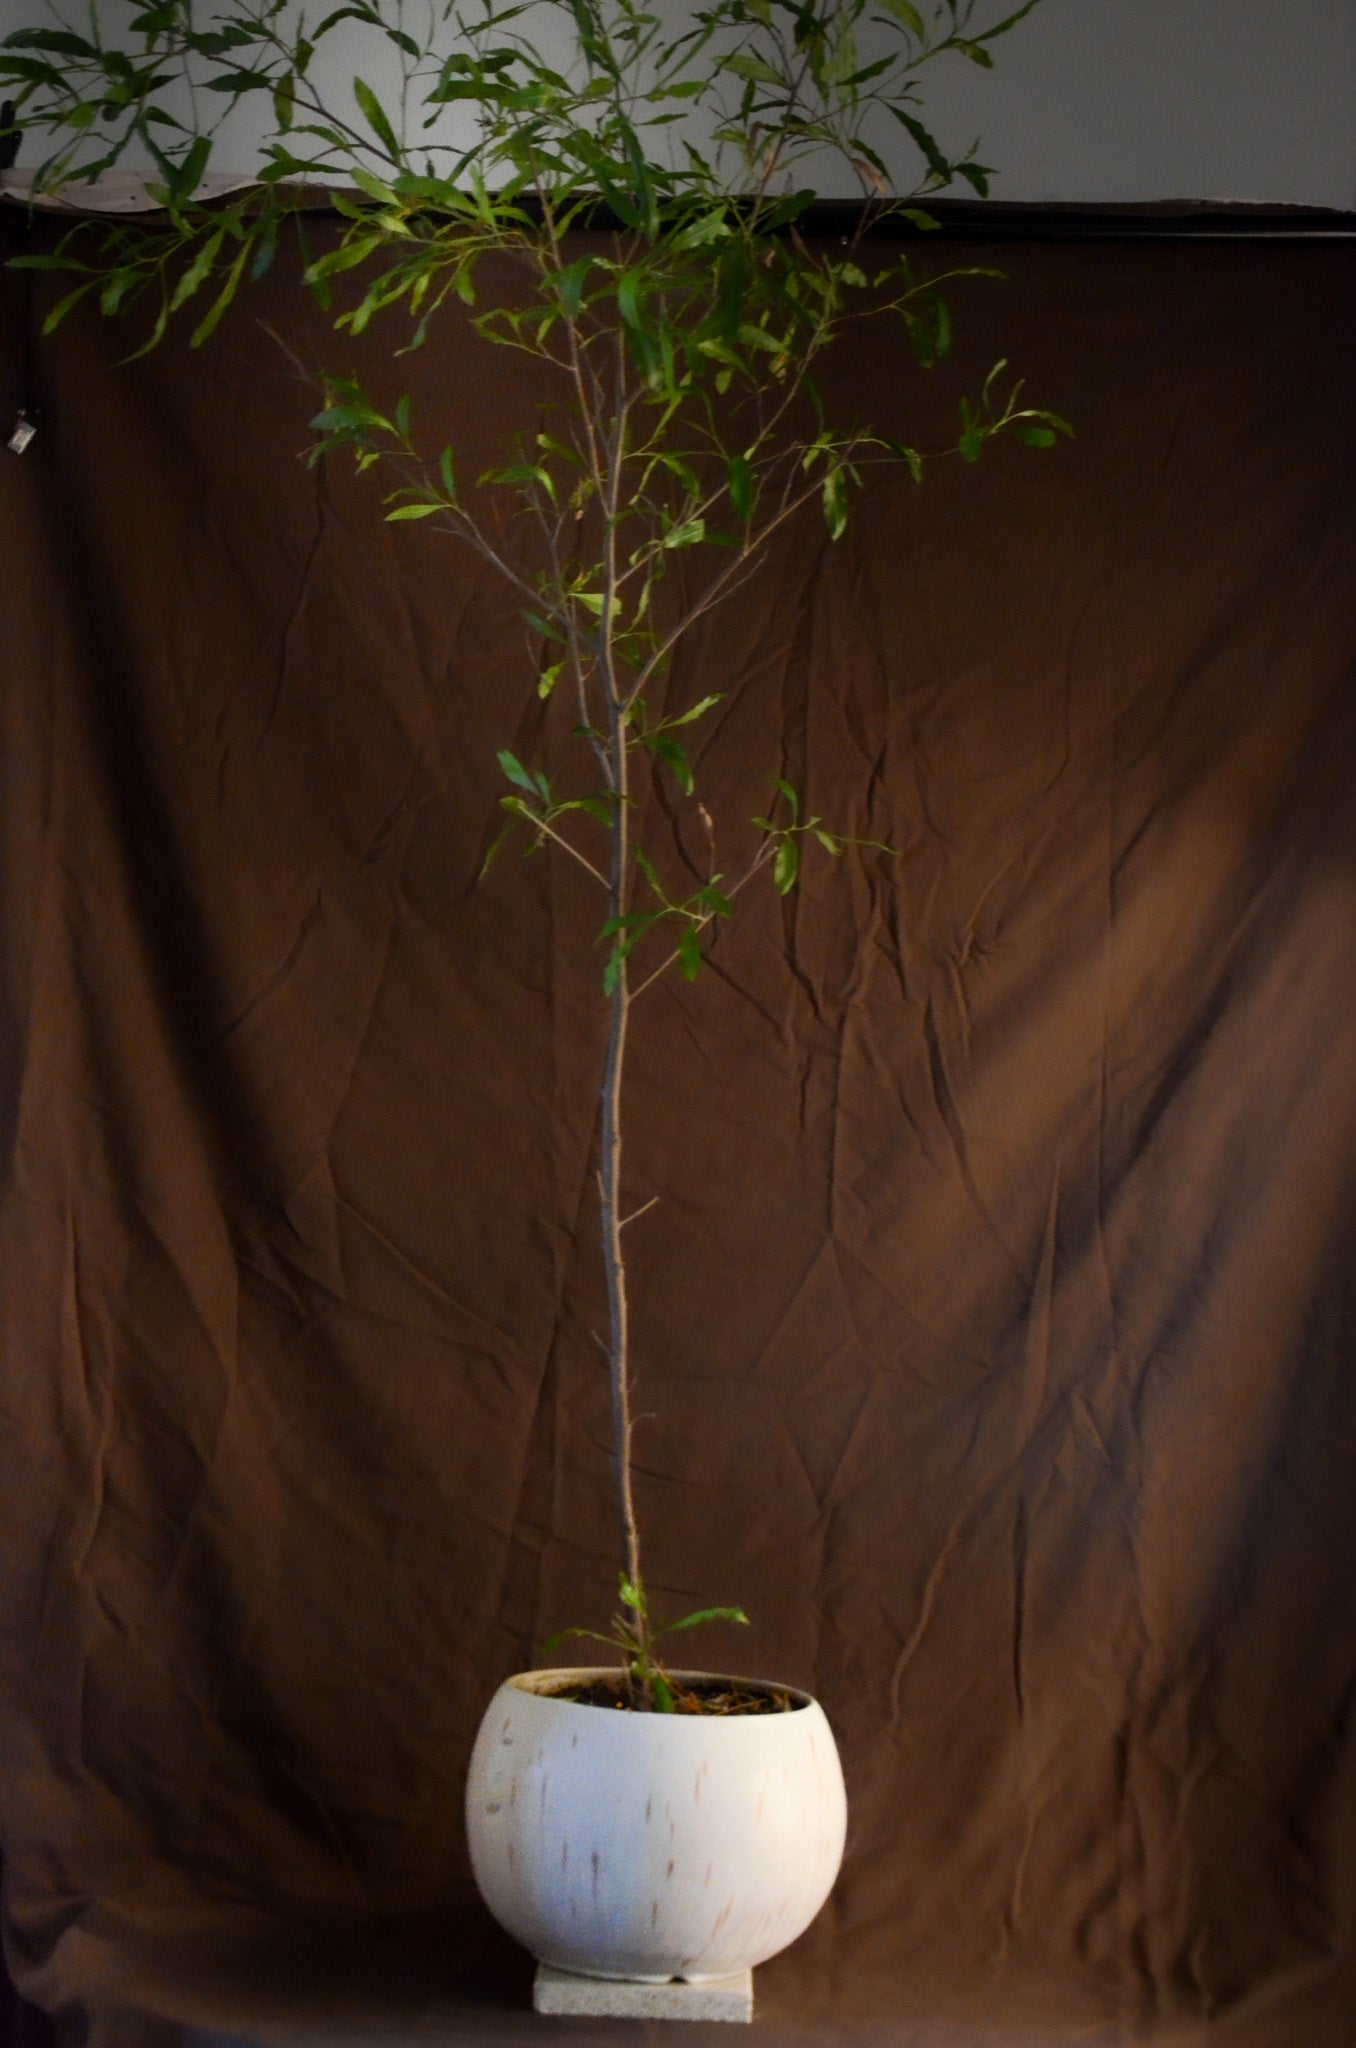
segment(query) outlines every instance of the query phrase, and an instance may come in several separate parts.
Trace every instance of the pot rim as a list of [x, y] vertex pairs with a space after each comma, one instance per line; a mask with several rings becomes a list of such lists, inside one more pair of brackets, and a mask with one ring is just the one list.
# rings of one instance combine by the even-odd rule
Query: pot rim
[[[526, 1695], [550, 1701], [559, 1706], [587, 1712], [600, 1711], [590, 1703], [562, 1698], [559, 1689], [569, 1685], [595, 1682], [619, 1669], [609, 1664], [534, 1669], [513, 1674], [504, 1681], [504, 1685]], [[804, 1689], [772, 1679], [695, 1670], [675, 1669], [666, 1674], [682, 1684], [700, 1682], [742, 1687], [759, 1692], [777, 1691], [791, 1698], [794, 1713], [819, 1705], [814, 1696]], [[722, 1721], [765, 1720], [764, 1716], [734, 1714], [727, 1716], [694, 1717], [685, 1715], [673, 1717], [681, 1722], [703, 1717], [713, 1724]], [[670, 1716], [646, 1716], [646, 1720], [667, 1721]]]

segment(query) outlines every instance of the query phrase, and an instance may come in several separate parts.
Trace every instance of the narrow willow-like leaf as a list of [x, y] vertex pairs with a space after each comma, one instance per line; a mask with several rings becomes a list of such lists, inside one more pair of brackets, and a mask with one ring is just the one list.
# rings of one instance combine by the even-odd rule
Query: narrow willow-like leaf
[[568, 1640], [582, 1639], [596, 1642], [614, 1650], [618, 1647], [616, 1639], [608, 1635], [582, 1627], [570, 1626], [556, 1632], [544, 1640], [541, 1646], [543, 1654], [549, 1655], [562, 1643]]
[[736, 455], [730, 459], [728, 471], [728, 487], [732, 504], [738, 517], [746, 523], [751, 517], [754, 505], [754, 481], [752, 467], [744, 455]]
[[750, 1625], [748, 1615], [742, 1608], [735, 1606], [713, 1606], [692, 1612], [656, 1631], [656, 1635], [672, 1634], [696, 1626], [718, 1621], [746, 1626]]
[[680, 727], [698, 720], [723, 699], [724, 693], [710, 693], [687, 710], [665, 721], [665, 728], [670, 729]]
[[926, 39], [927, 32], [925, 23], [921, 14], [911, 0], [878, 0], [885, 9], [906, 25], [920, 43]]
[[532, 777], [517, 757], [508, 749], [499, 749], [497, 753], [497, 759], [502, 771], [509, 780], [529, 795], [535, 797], [538, 792]]
[[190, 338], [190, 344], [194, 349], [202, 346], [213, 333], [236, 295], [249, 255], [249, 244], [245, 243], [240, 249], [232, 264], [217, 298]]
[[397, 161], [402, 160], [403, 152], [383, 106], [372, 88], [361, 77], [354, 77], [353, 84], [354, 97], [370, 127], [391, 159]]
[[837, 541], [846, 530], [848, 519], [846, 480], [842, 470], [832, 470], [825, 480], [822, 492], [822, 502], [825, 521], [831, 538]]
[[642, 736], [643, 743], [661, 758], [670, 769], [685, 795], [693, 794], [695, 787], [695, 779], [691, 764], [683, 747], [661, 732]]

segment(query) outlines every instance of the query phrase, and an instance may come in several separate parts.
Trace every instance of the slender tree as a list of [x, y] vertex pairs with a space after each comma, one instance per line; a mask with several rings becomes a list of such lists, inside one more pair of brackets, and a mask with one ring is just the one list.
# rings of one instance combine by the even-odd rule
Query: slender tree
[[[48, 328], [91, 294], [106, 313], [148, 307], [147, 349], [185, 308], [201, 345], [249, 280], [263, 275], [313, 186], [328, 185], [341, 230], [304, 264], [305, 281], [347, 336], [399, 315], [401, 347], [436, 346], [455, 306], [484, 342], [525, 352], [554, 380], [556, 431], [523, 431], [497, 467], [468, 484], [453, 448], [429, 449], [404, 398], [387, 409], [345, 375], [326, 377], [312, 460], [342, 448], [389, 469], [388, 521], [429, 521], [489, 564], [516, 594], [535, 646], [538, 693], [572, 692], [578, 752], [565, 780], [502, 750], [504, 838], [517, 832], [580, 866], [597, 890], [599, 915], [580, 943], [605, 942], [598, 1213], [606, 1283], [621, 1607], [613, 1628], [637, 1707], [672, 1707], [645, 1584], [633, 1481], [632, 1355], [625, 1246], [626, 1061], [637, 1001], [670, 968], [695, 979], [717, 928], [757, 876], [793, 890], [807, 842], [835, 856], [854, 843], [779, 779], [750, 858], [728, 872], [686, 746], [718, 696], [670, 708], [665, 685], [675, 654], [700, 620], [736, 590], [812, 501], [837, 540], [869, 465], [891, 463], [916, 482], [942, 452], [973, 462], [999, 434], [1048, 448], [1067, 427], [994, 369], [978, 398], [962, 400], [955, 446], [931, 452], [897, 442], [870, 422], [829, 417], [816, 376], [846, 326], [866, 316], [891, 322], [915, 363], [929, 370], [950, 348], [946, 277], [919, 269], [913, 250], [933, 222], [920, 202], [959, 179], [983, 195], [990, 174], [972, 150], [950, 157], [921, 116], [919, 73], [947, 55], [989, 67], [994, 46], [1037, 2], [994, 16], [977, 0], [712, 0], [705, 6], [614, 1], [349, 0], [327, 12], [299, 0], [130, 0], [111, 35], [96, 0], [79, 22], [19, 30], [0, 43], [0, 86], [12, 94], [26, 148], [44, 151], [34, 183], [49, 190], [109, 171], [137, 147], [153, 165], [158, 216], [134, 223], [78, 225], [53, 253], [21, 259], [70, 274]], [[220, 204], [200, 196], [239, 109], [266, 118], [258, 183]], [[695, 867], [641, 840], [639, 786], [647, 775], [669, 780], [703, 850]], [[819, 180], [847, 171], [862, 202], [847, 244], [808, 240], [801, 230]], [[873, 231], [900, 216], [916, 236], [884, 242]], [[892, 162], [903, 154], [911, 193], [899, 197]], [[670, 1626], [743, 1615], [723, 1607]], [[530, 521], [530, 546], [505, 511]]]

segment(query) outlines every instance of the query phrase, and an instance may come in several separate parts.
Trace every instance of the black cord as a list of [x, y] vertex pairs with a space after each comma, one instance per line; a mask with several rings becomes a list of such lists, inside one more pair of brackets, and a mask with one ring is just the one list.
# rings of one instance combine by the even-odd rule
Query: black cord
[[[36, 306], [32, 271], [22, 271], [20, 326], [20, 402], [7, 443], [9, 451], [23, 454], [36, 434], [42, 413], [37, 394], [37, 353], [35, 335]], [[21, 138], [14, 101], [5, 101], [0, 106], [0, 171], [11, 169], [17, 157]], [[31, 246], [32, 224], [31, 212], [24, 224], [25, 239]]]

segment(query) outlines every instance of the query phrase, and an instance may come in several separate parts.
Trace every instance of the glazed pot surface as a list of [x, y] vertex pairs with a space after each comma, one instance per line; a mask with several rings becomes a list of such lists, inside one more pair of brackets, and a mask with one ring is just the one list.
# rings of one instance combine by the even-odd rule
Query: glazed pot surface
[[[797, 1938], [827, 1898], [842, 1861], [847, 1807], [836, 1746], [821, 1708], [810, 1696], [782, 1687], [796, 1704], [790, 1712], [738, 1715], [645, 1714], [586, 1705], [556, 1696], [561, 1687], [598, 1678], [597, 1669], [522, 1673], [500, 1686], [487, 1711], [474, 1746], [467, 1789], [468, 1838], [475, 1877], [491, 1913], [540, 1960], [580, 1974], [658, 1980], [723, 1976], [764, 1961]], [[677, 1673], [681, 1683], [699, 1682], [708, 1674]]]

